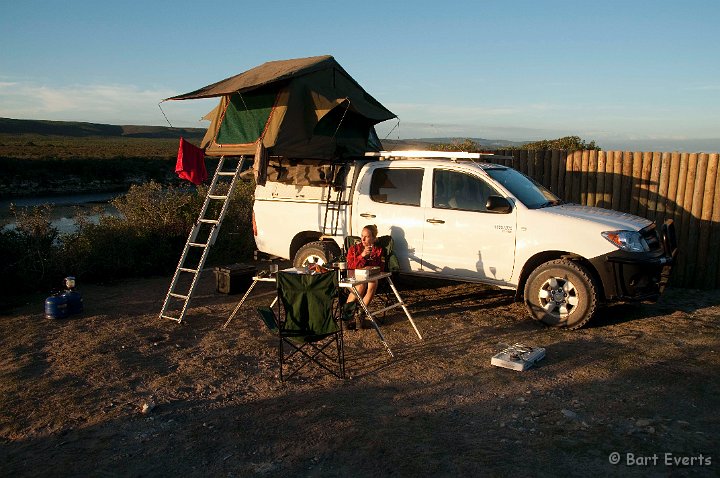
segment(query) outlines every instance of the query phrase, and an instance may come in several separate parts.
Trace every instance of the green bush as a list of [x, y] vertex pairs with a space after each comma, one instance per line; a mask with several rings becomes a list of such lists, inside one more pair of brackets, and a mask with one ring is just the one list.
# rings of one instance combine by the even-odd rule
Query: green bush
[[3, 229], [0, 233], [0, 290], [2, 295], [13, 295], [18, 292], [24, 292], [39, 287], [45, 287], [58, 277], [56, 269], [58, 230], [50, 225], [51, 206], [43, 205], [27, 210], [18, 209], [12, 206], [10, 211], [15, 217], [16, 227], [12, 230]]
[[[207, 187], [189, 188], [164, 187], [157, 183], [152, 182], [134, 187], [111, 202], [120, 215], [103, 215], [97, 224], [91, 223], [84, 214], [75, 214], [76, 232], [59, 235], [57, 230], [50, 226], [50, 206], [37, 207], [29, 211], [15, 211], [17, 225], [15, 230], [3, 230], [0, 234], [0, 255], [2, 279], [2, 296], [59, 288], [63, 276], [75, 275], [79, 281], [91, 282], [170, 273], [174, 271], [189, 233], [197, 219], [207, 192]], [[217, 239], [211, 248], [206, 266], [245, 260], [250, 257], [254, 249], [251, 220], [254, 183], [238, 181]], [[208, 213], [208, 217], [216, 217], [220, 209], [215, 205]]]

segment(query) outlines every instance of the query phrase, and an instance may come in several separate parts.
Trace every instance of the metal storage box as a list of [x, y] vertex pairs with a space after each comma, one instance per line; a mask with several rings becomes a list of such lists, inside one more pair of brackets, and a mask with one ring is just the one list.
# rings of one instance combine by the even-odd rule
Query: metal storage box
[[245, 292], [250, 286], [252, 282], [252, 277], [256, 275], [258, 269], [254, 266], [241, 264], [232, 264], [226, 266], [216, 267], [214, 270], [216, 278], [216, 292], [226, 294], [235, 294]]

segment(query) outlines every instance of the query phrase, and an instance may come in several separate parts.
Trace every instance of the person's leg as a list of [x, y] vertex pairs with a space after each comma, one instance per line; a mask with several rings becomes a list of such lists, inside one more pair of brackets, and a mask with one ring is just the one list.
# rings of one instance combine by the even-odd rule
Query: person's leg
[[363, 292], [362, 291], [364, 304], [368, 305], [372, 300], [374, 296], [377, 289], [378, 283], [377, 281], [367, 282], [367, 293]]
[[[357, 284], [356, 287], [357, 290], [361, 296], [365, 296], [366, 286], [365, 284]], [[347, 303], [353, 302], [357, 299], [354, 293], [350, 292], [348, 300]]]
[[[347, 302], [343, 306], [342, 319], [347, 322], [354, 321], [354, 316], [357, 306], [356, 302], [357, 298], [353, 292], [350, 292]], [[365, 291], [366, 289], [365, 284], [358, 284], [356, 288], [361, 297], [365, 295]], [[348, 324], [348, 328], [354, 328], [354, 325]]]
[[[377, 289], [377, 280], [372, 282], [368, 282], [366, 291], [363, 295], [363, 301], [366, 306], [371, 302], [374, 296]], [[360, 323], [361, 328], [366, 329], [372, 328], [372, 322], [368, 319], [367, 319], [363, 313]]]

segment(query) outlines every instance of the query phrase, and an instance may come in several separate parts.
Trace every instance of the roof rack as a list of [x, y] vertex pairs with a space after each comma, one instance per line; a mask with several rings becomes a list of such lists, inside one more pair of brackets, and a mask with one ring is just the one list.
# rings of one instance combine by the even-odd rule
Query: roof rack
[[480, 159], [487, 156], [496, 156], [492, 153], [484, 153], [454, 152], [440, 151], [418, 150], [405, 150], [403, 151], [391, 151], [369, 152], [364, 153], [366, 157], [376, 157], [382, 160], [399, 159], [451, 159], [452, 161], [465, 160]]

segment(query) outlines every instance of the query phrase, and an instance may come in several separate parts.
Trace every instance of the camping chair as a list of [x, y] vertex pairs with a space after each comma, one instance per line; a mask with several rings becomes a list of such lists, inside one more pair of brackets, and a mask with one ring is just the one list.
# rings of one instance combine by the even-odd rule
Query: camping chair
[[[375, 245], [383, 249], [382, 257], [385, 264], [385, 271], [393, 273], [393, 279], [395, 279], [400, 269], [398, 259], [394, 252], [394, 241], [390, 235], [384, 235], [377, 238]], [[393, 293], [387, 281], [379, 281], [375, 296], [383, 302], [385, 307], [393, 303], [395, 298]], [[346, 258], [350, 248], [356, 244], [361, 242], [361, 238], [357, 236], [346, 236], [344, 240], [344, 253]], [[340, 301], [345, 302], [346, 297], [342, 297]], [[386, 313], [383, 313], [383, 318], [385, 317]]]
[[338, 278], [334, 271], [321, 274], [300, 274], [282, 271], [277, 274], [278, 314], [268, 307], [258, 308], [261, 317], [270, 331], [279, 338], [279, 349], [280, 381], [288, 379], [309, 364], [313, 363], [339, 378], [345, 378], [345, 371], [342, 326], [336, 318], [338, 314], [334, 306], [338, 293]]

